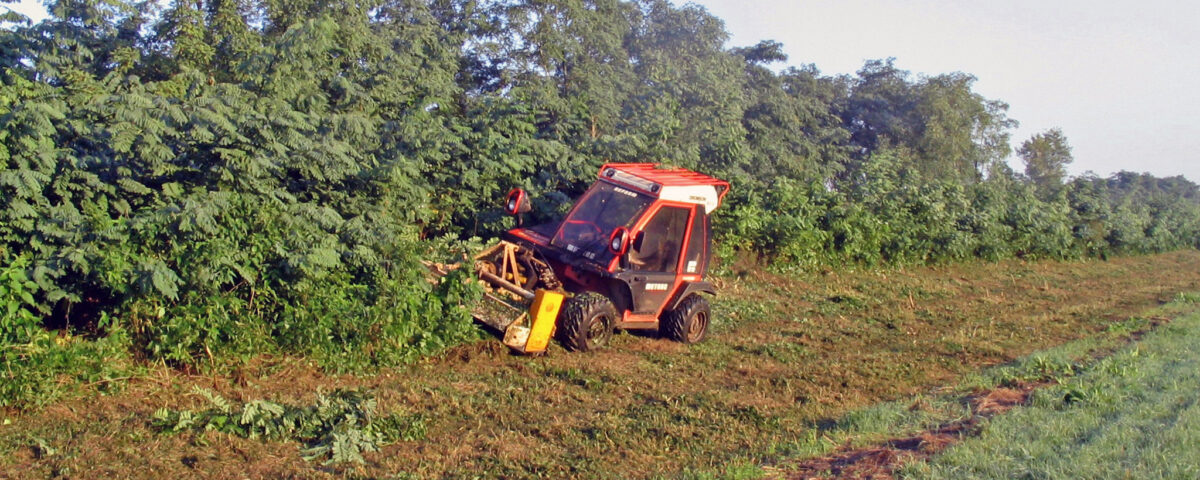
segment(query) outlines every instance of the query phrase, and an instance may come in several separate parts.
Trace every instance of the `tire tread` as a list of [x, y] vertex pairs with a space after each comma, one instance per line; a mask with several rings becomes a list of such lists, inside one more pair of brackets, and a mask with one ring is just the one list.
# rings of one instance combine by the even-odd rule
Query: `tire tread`
[[616, 318], [616, 311], [611, 301], [605, 296], [592, 292], [588, 292], [573, 296], [567, 300], [557, 326], [559, 341], [567, 350], [583, 352], [595, 347], [588, 344], [587, 336], [589, 320], [599, 314], [607, 314], [610, 320], [608, 328], [612, 328]]
[[705, 338], [708, 325], [705, 326], [705, 330], [695, 342], [690, 342], [688, 338], [688, 332], [690, 324], [698, 312], [702, 311], [706, 312], [711, 320], [711, 311], [706, 299], [698, 294], [691, 294], [674, 309], [668, 312], [664, 317], [660, 328], [662, 333], [668, 338], [683, 343], [697, 343]]

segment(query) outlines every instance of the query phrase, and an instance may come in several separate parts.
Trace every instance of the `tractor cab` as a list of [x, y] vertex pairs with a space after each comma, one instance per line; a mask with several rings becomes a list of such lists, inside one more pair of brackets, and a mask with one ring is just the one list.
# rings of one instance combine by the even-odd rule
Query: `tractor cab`
[[647, 209], [655, 200], [651, 197], [609, 182], [599, 182], [590, 188], [562, 222], [558, 226], [550, 242], [551, 245], [582, 256], [605, 266], [611, 261], [613, 254], [608, 247], [610, 237], [613, 231], [620, 227], [630, 229], [643, 216]]
[[[525, 292], [526, 299], [535, 289], [552, 290], [567, 296], [555, 330], [568, 350], [587, 350], [603, 344], [614, 329], [655, 329], [687, 344], [702, 340], [708, 325], [708, 306], [701, 293], [716, 294], [712, 285], [704, 281], [710, 255], [711, 229], [709, 214], [719, 206], [730, 184], [706, 175], [679, 168], [662, 168], [655, 164], [606, 164], [600, 169], [596, 183], [586, 191], [562, 221], [525, 228], [520, 226], [505, 233], [500, 251], [486, 253], [476, 267]], [[507, 197], [506, 210], [516, 216], [530, 209], [524, 192], [515, 188]], [[490, 280], [511, 293], [514, 289]]]

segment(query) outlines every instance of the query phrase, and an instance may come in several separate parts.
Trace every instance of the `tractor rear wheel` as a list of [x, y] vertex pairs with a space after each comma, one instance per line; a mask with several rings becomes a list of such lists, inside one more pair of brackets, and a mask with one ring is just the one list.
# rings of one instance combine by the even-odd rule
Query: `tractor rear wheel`
[[617, 312], [611, 301], [605, 296], [591, 292], [576, 295], [566, 301], [558, 319], [557, 331], [560, 343], [568, 350], [583, 352], [604, 346], [611, 339], [617, 320]]
[[661, 332], [670, 339], [687, 344], [698, 343], [704, 339], [710, 320], [710, 308], [706, 299], [698, 294], [694, 294], [689, 296], [674, 309], [666, 313], [661, 324]]

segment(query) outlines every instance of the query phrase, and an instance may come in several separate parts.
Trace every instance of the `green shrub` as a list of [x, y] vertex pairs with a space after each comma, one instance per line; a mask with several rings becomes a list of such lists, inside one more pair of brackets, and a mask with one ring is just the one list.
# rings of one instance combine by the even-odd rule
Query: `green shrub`
[[42, 316], [33, 297], [38, 293], [37, 285], [26, 278], [25, 269], [29, 262], [22, 256], [0, 265], [0, 373], [0, 407], [34, 408], [54, 402], [67, 392], [75, 390], [82, 384], [90, 385], [102, 392], [121, 387], [121, 380], [134, 371], [129, 358], [129, 339], [125, 332], [111, 322], [107, 315], [101, 315], [97, 328], [105, 332], [104, 336], [95, 339], [73, 336], [68, 332], [50, 332], [43, 327], [41, 321]]
[[0, 344], [5, 346], [30, 343], [46, 334], [41, 327], [41, 314], [37, 310], [38, 305], [34, 298], [38, 290], [38, 286], [27, 278], [26, 273], [29, 263], [28, 257], [20, 257], [0, 263]]

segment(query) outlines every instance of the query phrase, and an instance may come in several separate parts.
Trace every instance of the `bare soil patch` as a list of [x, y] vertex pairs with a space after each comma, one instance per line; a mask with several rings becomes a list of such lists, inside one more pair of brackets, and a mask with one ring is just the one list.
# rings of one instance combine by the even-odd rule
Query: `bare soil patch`
[[967, 397], [973, 414], [968, 418], [902, 438], [892, 439], [877, 445], [855, 448], [846, 447], [831, 455], [805, 460], [795, 464], [782, 466], [779, 471], [787, 472], [780, 477], [792, 480], [804, 480], [834, 478], [843, 479], [886, 480], [894, 479], [894, 471], [903, 464], [928, 458], [939, 453], [965, 437], [976, 433], [982, 421], [1026, 403], [1034, 390], [1046, 383], [1020, 385], [1015, 388], [1002, 387]]

